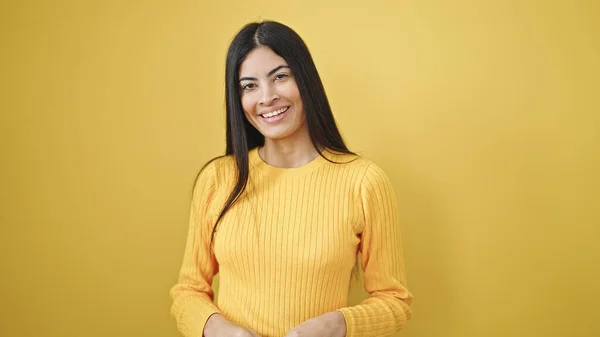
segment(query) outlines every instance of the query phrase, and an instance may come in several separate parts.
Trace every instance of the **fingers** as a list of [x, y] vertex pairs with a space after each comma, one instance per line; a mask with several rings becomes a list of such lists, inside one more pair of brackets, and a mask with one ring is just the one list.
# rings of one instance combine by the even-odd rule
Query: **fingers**
[[250, 329], [247, 329], [247, 330], [250, 334], [253, 337], [260, 337], [256, 332]]
[[297, 337], [298, 335], [298, 327], [296, 327], [287, 332], [285, 336], [283, 337]]

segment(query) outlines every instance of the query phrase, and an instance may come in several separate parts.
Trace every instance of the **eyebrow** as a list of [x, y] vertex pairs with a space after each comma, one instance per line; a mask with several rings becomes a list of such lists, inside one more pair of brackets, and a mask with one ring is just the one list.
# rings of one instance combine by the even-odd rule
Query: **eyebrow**
[[[271, 76], [272, 75], [279, 70], [283, 68], [287, 68], [289, 69], [290, 67], [286, 65], [280, 65], [271, 70], [267, 75], [267, 76]], [[257, 78], [251, 77], [244, 77], [239, 79], [240, 82], [246, 80], [257, 80]]]

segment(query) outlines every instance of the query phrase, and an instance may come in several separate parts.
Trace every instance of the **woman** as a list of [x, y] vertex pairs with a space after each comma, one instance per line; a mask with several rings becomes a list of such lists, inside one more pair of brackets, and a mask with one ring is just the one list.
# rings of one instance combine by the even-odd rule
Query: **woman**
[[[287, 26], [274, 22], [247, 24], [235, 37], [228, 51], [226, 65], [227, 146], [225, 156], [214, 159], [205, 166], [196, 180], [192, 201], [187, 245], [178, 283], [170, 290], [173, 300], [172, 313], [182, 334], [187, 337], [225, 337], [242, 336], [283, 337], [302, 336], [319, 337], [388, 336], [403, 326], [410, 317], [411, 295], [406, 288], [394, 193], [384, 172], [373, 163], [350, 152], [344, 143], [335, 123], [323, 86], [307, 47], [299, 36]], [[365, 288], [371, 296], [358, 305], [347, 307], [347, 298], [353, 267], [358, 260], [364, 271]], [[218, 271], [221, 275], [218, 303], [213, 302], [212, 279]]]

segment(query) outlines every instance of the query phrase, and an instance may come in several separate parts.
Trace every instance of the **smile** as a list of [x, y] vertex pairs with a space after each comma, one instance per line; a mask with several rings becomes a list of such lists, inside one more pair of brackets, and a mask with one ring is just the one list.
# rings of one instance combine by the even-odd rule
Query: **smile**
[[289, 106], [268, 113], [262, 114], [260, 116], [266, 119], [275, 117], [285, 112], [289, 109]]

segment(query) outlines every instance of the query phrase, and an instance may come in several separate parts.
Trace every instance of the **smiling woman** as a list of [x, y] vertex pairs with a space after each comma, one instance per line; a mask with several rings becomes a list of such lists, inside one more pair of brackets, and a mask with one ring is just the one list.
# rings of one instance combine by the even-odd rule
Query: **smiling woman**
[[[171, 311], [185, 337], [292, 337], [297, 336], [328, 337], [389, 336], [406, 324], [411, 315], [410, 306], [413, 296], [407, 291], [394, 192], [385, 173], [374, 163], [349, 151], [340, 135], [315, 65], [304, 42], [292, 29], [276, 21], [247, 24], [234, 38], [228, 51], [226, 66], [227, 140], [225, 155], [211, 160], [201, 171], [196, 180], [190, 211], [188, 239], [178, 283], [171, 289], [173, 304]], [[365, 289], [371, 296], [357, 306], [348, 306], [348, 291], [353, 268], [358, 261], [364, 272]], [[213, 302], [212, 280], [218, 272], [221, 278], [219, 302]]]
[[302, 142], [302, 139], [310, 139], [305, 122], [305, 116], [301, 96], [291, 70], [284, 59], [268, 47], [262, 46], [249, 53], [242, 65], [240, 71], [241, 99], [244, 112], [247, 119], [265, 138], [265, 143], [274, 143], [265, 147], [269, 148], [283, 140], [290, 144]]

